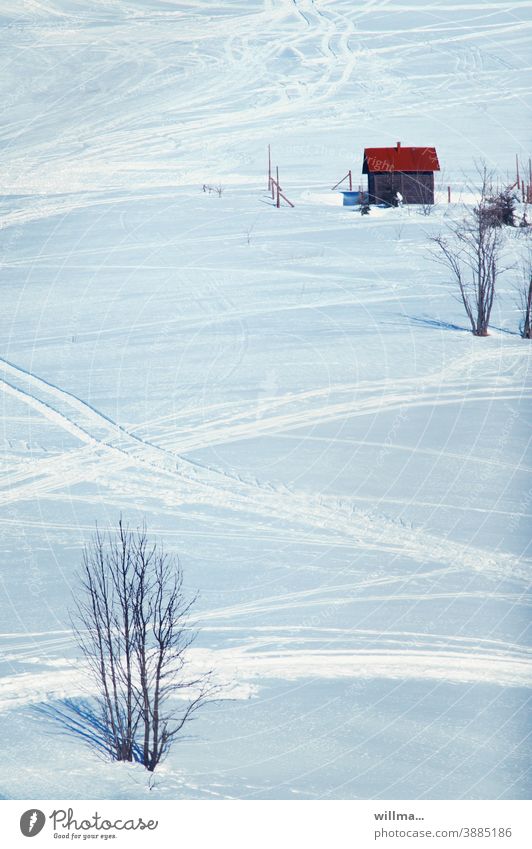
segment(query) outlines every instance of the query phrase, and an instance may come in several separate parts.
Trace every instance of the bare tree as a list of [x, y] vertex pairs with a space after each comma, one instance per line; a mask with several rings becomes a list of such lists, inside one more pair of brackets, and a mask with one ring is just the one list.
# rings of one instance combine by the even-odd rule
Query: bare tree
[[491, 177], [485, 167], [481, 174], [482, 178], [479, 204], [469, 211], [462, 220], [448, 225], [449, 235], [439, 235], [430, 238], [433, 245], [432, 257], [449, 269], [459, 290], [459, 296], [470, 322], [472, 333], [477, 336], [487, 336], [491, 312], [495, 297], [497, 278], [505, 270], [501, 265], [501, 256], [503, 245], [503, 236], [499, 225], [494, 226], [491, 215], [487, 213], [491, 196]]
[[528, 339], [532, 339], [532, 250], [530, 250], [527, 259], [523, 264], [522, 271], [522, 280], [517, 290], [518, 298], [517, 305], [521, 315], [519, 330], [522, 338]]
[[84, 729], [87, 743], [117, 760], [141, 762], [150, 772], [155, 769], [185, 725], [204, 704], [215, 696], [211, 673], [188, 674], [187, 653], [196, 636], [189, 616], [197, 597], [186, 598], [183, 587], [183, 574], [178, 560], [167, 555], [158, 543], [149, 541], [145, 527], [133, 532], [120, 520], [117, 530], [104, 536], [98, 529], [83, 555], [79, 590], [76, 594], [73, 623], [78, 642], [87, 662], [97, 694], [96, 710], [91, 710], [84, 702], [82, 710], [63, 705], [70, 722]]

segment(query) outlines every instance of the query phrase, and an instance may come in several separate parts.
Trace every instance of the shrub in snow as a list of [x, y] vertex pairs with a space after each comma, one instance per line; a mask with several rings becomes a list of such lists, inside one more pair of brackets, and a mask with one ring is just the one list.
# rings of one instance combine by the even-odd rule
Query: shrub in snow
[[490, 317], [495, 295], [497, 279], [502, 272], [501, 259], [503, 240], [499, 223], [495, 225], [491, 216], [487, 211], [490, 207], [490, 175], [483, 169], [479, 205], [468, 211], [463, 219], [449, 224], [447, 234], [431, 237], [433, 258], [447, 268], [459, 290], [459, 296], [468, 317], [473, 335], [487, 337]]
[[489, 195], [482, 199], [478, 209], [478, 213], [487, 225], [492, 227], [515, 226], [515, 218], [517, 197], [509, 187], [494, 194]]
[[530, 253], [528, 259], [523, 268], [523, 275], [521, 284], [518, 289], [518, 308], [521, 314], [521, 318], [519, 328], [522, 338], [532, 339], [532, 256]]
[[62, 710], [70, 723], [70, 730], [79, 734], [94, 748], [115, 760], [140, 762], [150, 771], [154, 770], [183, 728], [200, 708], [215, 695], [210, 672], [194, 674], [187, 673], [187, 653], [196, 635], [190, 624], [190, 613], [196, 598], [187, 598], [183, 590], [183, 575], [178, 561], [168, 556], [157, 542], [149, 541], [145, 528], [132, 532], [121, 520], [117, 530], [104, 536], [98, 530], [84, 553], [73, 615], [73, 622], [79, 645], [86, 659], [97, 695], [96, 704], [64, 702]]

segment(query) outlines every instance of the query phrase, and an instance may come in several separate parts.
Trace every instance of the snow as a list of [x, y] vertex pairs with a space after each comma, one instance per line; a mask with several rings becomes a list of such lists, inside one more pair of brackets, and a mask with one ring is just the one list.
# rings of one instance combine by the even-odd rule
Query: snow
[[[473, 339], [444, 270], [430, 261], [426, 243], [471, 202], [476, 159], [513, 178], [516, 152], [527, 163], [529, 2], [351, 3], [346, 0], [180, 3], [47, 0], [4, 3], [0, 4], [2, 38], [3, 162], [0, 233], [3, 321], [0, 333], [2, 591], [0, 730], [5, 741], [0, 796], [13, 798], [529, 798], [530, 606], [530, 350], [517, 334], [516, 268], [503, 275], [488, 339]], [[200, 635], [191, 655], [192, 665], [215, 669], [224, 697], [195, 720], [191, 736], [175, 746], [150, 788], [144, 769], [101, 762], [77, 740], [60, 735], [34, 707], [91, 692], [68, 622], [82, 548], [96, 526], [115, 525], [121, 512], [133, 526], [142, 521], [180, 558], [190, 590], [199, 589]], [[364, 147], [399, 141], [436, 146], [441, 164], [435, 211], [373, 209], [368, 217], [341, 206], [341, 194], [330, 189], [351, 167], [356, 188]], [[292, 208], [274, 209], [265, 187], [268, 142]], [[508, 231], [506, 253], [514, 262], [526, 249], [522, 231]], [[221, 197], [201, 191], [204, 184], [223, 185]]]

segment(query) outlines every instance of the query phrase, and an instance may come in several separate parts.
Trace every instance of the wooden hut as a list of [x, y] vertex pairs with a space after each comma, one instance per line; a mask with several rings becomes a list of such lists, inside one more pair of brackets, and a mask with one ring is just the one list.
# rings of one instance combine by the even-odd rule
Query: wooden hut
[[364, 149], [363, 173], [368, 175], [368, 195], [370, 204], [385, 204], [394, 205], [398, 191], [402, 195], [404, 204], [434, 204], [434, 172], [440, 170], [437, 154], [434, 147], [403, 147], [398, 141], [395, 147], [381, 148], [368, 148]]

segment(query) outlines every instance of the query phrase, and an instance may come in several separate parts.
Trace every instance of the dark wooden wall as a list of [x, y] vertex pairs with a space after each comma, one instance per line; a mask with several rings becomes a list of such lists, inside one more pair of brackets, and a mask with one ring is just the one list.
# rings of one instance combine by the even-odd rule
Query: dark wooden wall
[[404, 203], [413, 204], [434, 204], [434, 172], [373, 172], [368, 174], [368, 186], [369, 202], [374, 204], [379, 203], [391, 204], [398, 190], [403, 196]]

